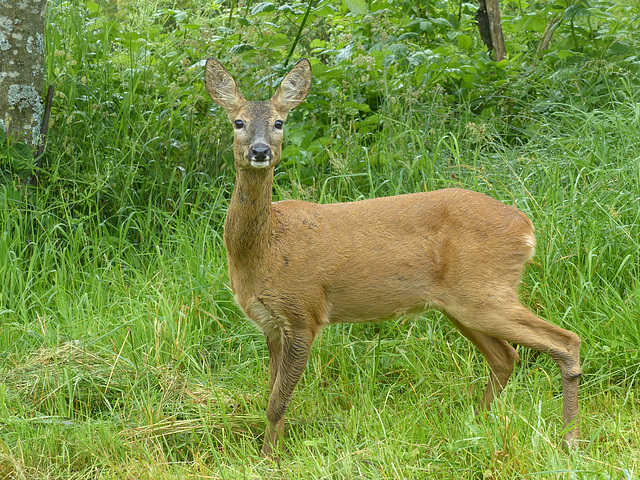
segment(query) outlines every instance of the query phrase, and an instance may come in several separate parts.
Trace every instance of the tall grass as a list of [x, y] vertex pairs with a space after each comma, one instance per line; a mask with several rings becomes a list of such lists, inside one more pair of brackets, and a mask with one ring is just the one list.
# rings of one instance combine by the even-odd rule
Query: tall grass
[[[437, 96], [417, 103], [409, 98], [380, 105], [381, 126], [368, 134], [359, 133], [348, 117], [335, 122], [321, 154], [329, 160], [320, 164], [288, 156], [276, 171], [275, 197], [334, 202], [455, 186], [479, 190], [525, 211], [537, 227], [538, 251], [522, 282], [523, 301], [541, 317], [578, 333], [583, 338], [582, 427], [580, 452], [569, 455], [561, 451], [561, 384], [558, 369], [547, 356], [522, 349], [523, 362], [492, 412], [475, 422], [473, 412], [489, 372], [480, 355], [438, 312], [372, 325], [340, 325], [326, 329], [313, 348], [311, 358], [288, 413], [287, 438], [279, 465], [258, 458], [266, 404], [267, 354], [264, 340], [235, 306], [227, 284], [222, 225], [234, 178], [229, 168], [231, 128], [203, 101], [200, 71], [181, 64], [180, 48], [207, 49], [168, 37], [142, 48], [109, 47], [109, 31], [90, 32], [94, 19], [70, 3], [54, 2], [50, 14], [49, 76], [58, 91], [47, 156], [47, 184], [36, 189], [17, 182], [0, 188], [0, 478], [30, 479], [193, 478], [529, 478], [635, 478], [640, 470], [639, 377], [640, 313], [640, 91], [613, 91], [600, 109], [586, 108], [579, 97], [572, 103], [552, 103], [553, 91], [519, 110], [519, 119], [477, 116], [470, 104], [447, 106]], [[286, 129], [293, 140], [310, 124], [295, 116]], [[149, 2], [150, 16], [162, 10]]]

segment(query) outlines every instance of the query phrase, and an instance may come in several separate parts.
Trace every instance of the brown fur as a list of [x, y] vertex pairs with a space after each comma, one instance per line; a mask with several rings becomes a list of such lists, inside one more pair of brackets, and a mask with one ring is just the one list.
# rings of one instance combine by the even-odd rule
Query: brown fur
[[231, 286], [238, 304], [265, 335], [269, 351], [270, 393], [267, 414], [268, 423], [262, 453], [270, 457], [284, 431], [284, 414], [306, 365], [312, 342], [322, 327], [333, 323], [377, 321], [437, 307], [482, 353], [491, 367], [491, 377], [478, 409], [487, 409], [508, 380], [519, 357], [508, 341], [548, 353], [559, 365], [563, 380], [565, 443], [570, 446], [576, 441], [578, 420], [579, 336], [536, 317], [517, 300], [517, 287], [525, 264], [533, 256], [535, 245], [532, 223], [522, 212], [482, 194], [457, 188], [344, 203], [322, 205], [299, 201], [272, 202], [273, 169], [280, 159], [282, 132], [277, 121], [284, 121], [289, 111], [303, 101], [311, 87], [311, 69], [308, 60], [301, 60], [284, 79], [270, 102], [246, 102], [233, 79], [220, 63], [210, 58], [206, 64], [205, 84], [213, 100], [224, 108], [232, 122], [242, 121], [242, 128], [235, 123], [234, 149], [237, 177], [226, 220], [224, 234]]

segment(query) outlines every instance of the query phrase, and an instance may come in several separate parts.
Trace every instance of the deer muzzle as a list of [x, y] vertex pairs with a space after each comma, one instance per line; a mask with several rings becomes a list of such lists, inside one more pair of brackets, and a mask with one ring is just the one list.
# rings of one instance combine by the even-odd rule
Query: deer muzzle
[[248, 155], [248, 159], [253, 167], [258, 168], [264, 168], [268, 166], [273, 157], [271, 148], [268, 145], [261, 143], [252, 146], [249, 150]]

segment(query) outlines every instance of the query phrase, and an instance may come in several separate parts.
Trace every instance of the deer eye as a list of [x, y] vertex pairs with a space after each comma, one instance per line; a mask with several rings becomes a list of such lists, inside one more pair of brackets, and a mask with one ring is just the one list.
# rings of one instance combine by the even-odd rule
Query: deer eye
[[236, 129], [242, 129], [244, 126], [244, 122], [241, 120], [236, 120], [233, 122]]
[[277, 129], [282, 129], [284, 124], [285, 123], [281, 120], [276, 120], [274, 124], [274, 127]]

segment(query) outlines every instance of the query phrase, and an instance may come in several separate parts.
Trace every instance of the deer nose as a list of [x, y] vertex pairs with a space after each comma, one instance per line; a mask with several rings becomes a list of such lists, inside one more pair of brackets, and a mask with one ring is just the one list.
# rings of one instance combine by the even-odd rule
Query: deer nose
[[262, 162], [270, 160], [272, 156], [271, 150], [269, 146], [265, 144], [256, 144], [250, 148], [249, 153], [249, 157], [251, 161]]

